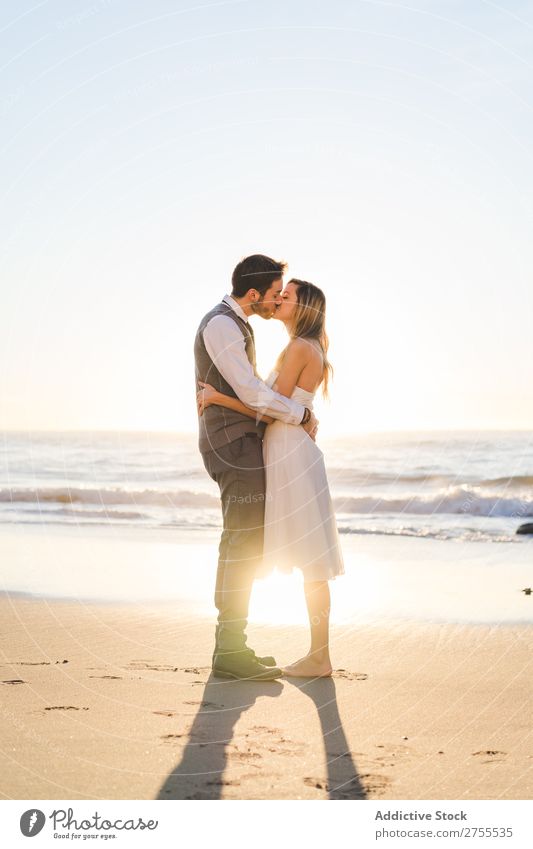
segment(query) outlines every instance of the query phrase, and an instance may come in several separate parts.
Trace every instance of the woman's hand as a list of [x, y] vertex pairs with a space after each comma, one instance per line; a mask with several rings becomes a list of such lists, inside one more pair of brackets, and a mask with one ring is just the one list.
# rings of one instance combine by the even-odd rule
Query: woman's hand
[[217, 390], [209, 384], [201, 381], [198, 381], [203, 388], [197, 392], [197, 407], [199, 415], [201, 416], [206, 408], [210, 406], [216, 402], [218, 394]]

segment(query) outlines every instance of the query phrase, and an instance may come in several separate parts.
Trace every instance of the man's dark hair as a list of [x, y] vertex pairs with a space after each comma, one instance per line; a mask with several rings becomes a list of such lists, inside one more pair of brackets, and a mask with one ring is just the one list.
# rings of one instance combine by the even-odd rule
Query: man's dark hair
[[252, 288], [257, 290], [262, 298], [275, 280], [281, 278], [287, 266], [285, 262], [278, 262], [264, 255], [251, 255], [240, 261], [233, 271], [232, 280], [232, 296], [242, 297]]

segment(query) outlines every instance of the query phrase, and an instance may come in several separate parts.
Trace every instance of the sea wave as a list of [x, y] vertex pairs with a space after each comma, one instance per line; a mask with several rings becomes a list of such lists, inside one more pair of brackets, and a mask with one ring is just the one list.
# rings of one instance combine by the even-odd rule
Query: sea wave
[[533, 489], [533, 475], [514, 475], [491, 478], [483, 478], [461, 475], [462, 485], [458, 481], [458, 475], [453, 473], [423, 471], [404, 472], [375, 472], [345, 468], [328, 467], [328, 477], [330, 482], [335, 481], [353, 485], [371, 486], [377, 484], [393, 484], [398, 485], [423, 484], [429, 487], [444, 487], [457, 485], [500, 488]]
[[38, 488], [0, 489], [0, 503], [20, 504], [25, 503], [122, 505], [147, 505], [165, 507], [218, 507], [220, 498], [211, 495], [187, 490], [171, 491], [162, 491], [150, 489], [138, 490], [126, 490], [119, 488]]
[[378, 513], [430, 515], [439, 514], [466, 514], [476, 516], [493, 517], [524, 518], [533, 517], [533, 499], [495, 497], [478, 495], [474, 490], [467, 487], [456, 487], [429, 497], [413, 496], [393, 498], [369, 496], [355, 497], [351, 496], [334, 498], [334, 507], [339, 513], [358, 514]]
[[[483, 495], [480, 488], [462, 485], [448, 488], [427, 496], [404, 494], [394, 497], [371, 495], [337, 495], [333, 498], [335, 510], [340, 514], [412, 514], [423, 515], [446, 514], [464, 514], [487, 517], [528, 518], [533, 517], [533, 498], [503, 497], [492, 495]], [[127, 490], [120, 488], [55, 487], [51, 488], [36, 488], [0, 489], [0, 504], [19, 505], [75, 505], [104, 508], [116, 506], [125, 507], [150, 507], [172, 509], [218, 510], [221, 506], [218, 495], [188, 490], [165, 491], [152, 489]]]
[[493, 479], [482, 480], [480, 483], [481, 486], [501, 486], [517, 488], [529, 487], [533, 487], [533, 475], [516, 475], [514, 476], [493, 478]]
[[507, 534], [472, 528], [443, 528], [439, 529], [408, 527], [394, 528], [376, 527], [372, 528], [350, 527], [339, 527], [339, 534], [344, 535], [367, 535], [413, 537], [421, 539], [450, 540], [461, 542], [468, 542], [515, 543], [520, 541], [516, 534]]

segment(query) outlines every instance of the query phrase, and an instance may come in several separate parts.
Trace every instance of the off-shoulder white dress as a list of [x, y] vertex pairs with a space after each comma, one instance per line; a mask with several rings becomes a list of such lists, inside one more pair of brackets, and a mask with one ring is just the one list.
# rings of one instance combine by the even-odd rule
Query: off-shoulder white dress
[[[300, 427], [277, 420], [266, 426], [263, 442], [263, 454], [266, 478], [264, 556], [260, 578], [276, 567], [282, 572], [292, 572], [294, 567], [301, 569], [305, 581], [317, 581], [333, 579], [345, 571], [337, 526], [326, 473], [323, 454], [314, 440]], [[315, 393], [296, 387], [290, 397], [312, 409]], [[273, 369], [265, 382], [272, 387], [279, 373]]]

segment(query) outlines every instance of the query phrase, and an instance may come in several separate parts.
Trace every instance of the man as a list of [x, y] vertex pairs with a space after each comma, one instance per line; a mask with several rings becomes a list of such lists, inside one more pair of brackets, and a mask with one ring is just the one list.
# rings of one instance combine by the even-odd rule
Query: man
[[232, 274], [232, 292], [204, 316], [199, 325], [194, 344], [196, 385], [198, 391], [202, 382], [209, 383], [219, 391], [236, 398], [258, 412], [255, 419], [225, 407], [214, 405], [207, 407], [199, 418], [199, 447], [206, 470], [219, 486], [223, 513], [223, 530], [220, 542], [215, 598], [218, 615], [212, 666], [215, 676], [240, 679], [269, 680], [282, 676], [273, 657], [258, 657], [245, 643], [249, 603], [254, 577], [262, 558], [264, 523], [265, 475], [262, 451], [262, 438], [266, 425], [261, 416], [265, 415], [296, 425], [302, 425], [310, 435], [316, 431], [317, 421], [312, 411], [301, 404], [275, 392], [260, 379], [257, 373], [253, 330], [247, 318], [254, 314], [269, 320], [280, 302], [285, 264], [263, 255], [253, 255], [241, 260]]

